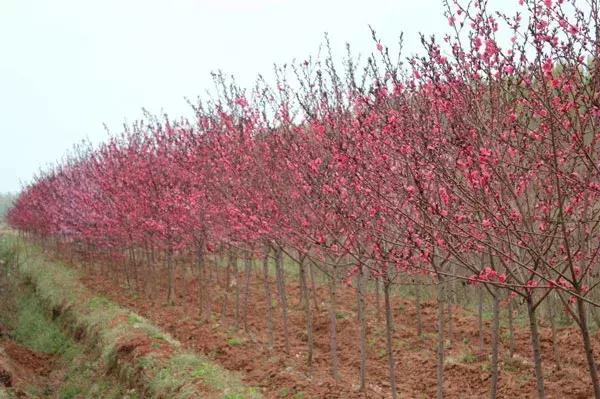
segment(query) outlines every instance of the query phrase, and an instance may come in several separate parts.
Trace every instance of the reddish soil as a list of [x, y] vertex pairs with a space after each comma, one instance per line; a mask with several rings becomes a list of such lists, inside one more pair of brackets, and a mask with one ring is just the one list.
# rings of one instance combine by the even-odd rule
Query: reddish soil
[[36, 352], [17, 344], [13, 341], [6, 341], [1, 344], [5, 352], [11, 359], [27, 369], [38, 375], [44, 376], [48, 376], [53, 369], [52, 363], [53, 361], [53, 356], [48, 354]]
[[[367, 372], [368, 388], [365, 395], [358, 392], [358, 371], [359, 367], [358, 328], [355, 310], [356, 297], [352, 288], [341, 288], [339, 294], [338, 342], [341, 365], [340, 369], [341, 379], [337, 382], [330, 376], [327, 295], [326, 287], [318, 287], [319, 309], [315, 313], [315, 356], [312, 371], [306, 367], [306, 352], [305, 321], [299, 301], [299, 285], [292, 281], [286, 286], [290, 308], [290, 332], [291, 354], [285, 355], [283, 348], [283, 336], [279, 308], [275, 312], [276, 348], [270, 353], [266, 347], [266, 307], [262, 282], [253, 272], [251, 280], [247, 331], [234, 331], [233, 294], [228, 297], [226, 321], [219, 320], [223, 298], [224, 270], [219, 270], [216, 283], [213, 279], [210, 285], [214, 316], [211, 322], [201, 322], [197, 304], [197, 281], [190, 274], [176, 278], [177, 305], [165, 306], [166, 291], [165, 280], [155, 280], [150, 295], [139, 294], [101, 273], [89, 273], [82, 279], [89, 288], [133, 309], [163, 328], [189, 348], [205, 354], [228, 369], [241, 372], [244, 382], [261, 388], [267, 398], [390, 398], [383, 321], [376, 321], [374, 297], [368, 297], [368, 349]], [[399, 393], [406, 398], [427, 398], [436, 396], [436, 303], [428, 302], [423, 303], [424, 338], [419, 338], [416, 333], [416, 310], [413, 302], [394, 296], [393, 301], [395, 326], [394, 341]], [[464, 310], [456, 309], [453, 315], [453, 339], [446, 353], [444, 391], [447, 398], [476, 398], [488, 396], [490, 376], [486, 354], [476, 355], [479, 340], [476, 318]], [[549, 328], [542, 326], [541, 332], [547, 398], [587, 398], [593, 395], [579, 335], [572, 327], [560, 329], [558, 335], [562, 369], [555, 368]], [[503, 340], [501, 350], [502, 358], [499, 397], [508, 398], [534, 397], [536, 390], [528, 329], [518, 328], [516, 334], [516, 356], [511, 360], [507, 359], [508, 343]], [[600, 340], [597, 334], [592, 337], [596, 351], [600, 348]], [[486, 323], [485, 343], [489, 346], [489, 323]], [[243, 286], [240, 300], [243, 314]]]
[[28, 396], [21, 390], [27, 386], [44, 386], [48, 381], [50, 375], [54, 368], [54, 356], [32, 351], [10, 340], [0, 340], [0, 386], [8, 388], [13, 388], [16, 395], [21, 398], [25, 398]]

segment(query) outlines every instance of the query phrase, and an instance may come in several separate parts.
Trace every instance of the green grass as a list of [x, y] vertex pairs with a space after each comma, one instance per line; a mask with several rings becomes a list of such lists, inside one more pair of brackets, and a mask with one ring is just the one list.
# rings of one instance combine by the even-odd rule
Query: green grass
[[349, 319], [353, 317], [353, 314], [350, 312], [346, 311], [338, 310], [335, 315], [336, 319], [342, 320], [347, 319]]
[[59, 393], [58, 394], [59, 399], [73, 399], [82, 394], [82, 391], [80, 387], [73, 385], [67, 385], [60, 389]]
[[118, 383], [110, 376], [104, 374], [105, 367], [101, 362], [88, 356], [82, 356], [71, 362], [62, 385], [58, 393], [58, 398], [62, 399], [79, 398], [95, 398], [118, 399], [126, 398], [133, 399], [141, 398], [135, 389], [129, 389]]
[[460, 358], [460, 362], [466, 364], [472, 364], [477, 362], [478, 360], [476, 355], [472, 353], [463, 353], [461, 357]]
[[518, 372], [523, 370], [527, 370], [531, 368], [531, 365], [521, 357], [515, 355], [515, 356], [511, 358], [507, 356], [503, 360], [502, 365], [503, 363], [503, 370], [510, 372]]
[[16, 399], [17, 397], [12, 389], [6, 389], [2, 387], [0, 387], [0, 399]]
[[39, 300], [33, 293], [29, 292], [19, 298], [18, 305], [18, 321], [17, 326], [13, 333], [15, 340], [21, 344], [35, 351], [63, 356], [68, 360], [72, 359], [80, 353], [79, 349], [61, 330], [56, 324], [52, 322]]
[[294, 388], [282, 388], [278, 393], [278, 397], [280, 398], [301, 399], [305, 399], [307, 398], [305, 393], [301, 391], [296, 391], [296, 389]]
[[[23, 387], [24, 392], [32, 398], [49, 397], [55, 397], [60, 399], [97, 397], [109, 399], [138, 398], [135, 392], [127, 390], [110, 376], [105, 376], [104, 367], [96, 358], [94, 354], [86, 353], [85, 347], [74, 341], [61, 326], [63, 322], [60, 316], [53, 319], [51, 315], [30, 285], [26, 284], [22, 276], [12, 273], [3, 277], [4, 298], [0, 298], [3, 302], [3, 311], [10, 310], [11, 315], [2, 318], [8, 321], [5, 325], [9, 328], [12, 337], [21, 345], [31, 350], [55, 355], [53, 362], [54, 368], [65, 371], [63, 379], [56, 382], [60, 386], [36, 386], [34, 382]], [[15, 266], [7, 249], [6, 242], [0, 238], [0, 259], [6, 265]], [[16, 398], [11, 390], [0, 391], [0, 398]]]
[[227, 344], [231, 347], [234, 347], [243, 345], [245, 343], [244, 340], [239, 337], [235, 336], [233, 337], [232, 337], [227, 340]]
[[194, 397], [193, 392], [185, 384], [181, 384], [181, 379], [177, 377], [192, 377], [192, 380], [199, 380], [212, 390], [219, 392], [219, 397], [226, 398], [233, 398], [238, 397], [246, 399], [257, 399], [261, 397], [260, 393], [254, 388], [248, 388], [241, 386], [237, 377], [230, 373], [225, 372], [221, 367], [211, 362], [207, 359], [190, 353], [184, 353], [171, 358], [166, 368], [164, 368], [151, 385], [152, 391], [163, 392], [177, 392], [180, 397]]
[[[174, 399], [195, 397], [222, 398], [239, 396], [246, 399], [261, 398], [259, 391], [243, 385], [238, 376], [211, 362], [205, 357], [183, 351], [180, 343], [142, 317], [121, 307], [102, 296], [95, 296], [79, 282], [77, 272], [59, 262], [47, 260], [40, 249], [33, 245], [22, 241], [13, 234], [5, 234], [0, 237], [0, 254], [6, 262], [15, 263], [13, 258], [19, 257], [16, 267], [20, 277], [34, 288], [35, 296], [23, 302], [20, 306], [33, 308], [24, 309], [27, 316], [20, 320], [17, 335], [24, 342], [29, 342], [36, 350], [76, 357], [76, 353], [69, 355], [71, 346], [65, 334], [57, 327], [46, 327], [44, 320], [51, 313], [56, 314], [67, 333], [83, 332], [85, 342], [101, 353], [97, 366], [118, 373], [121, 379], [146, 386], [150, 397], [166, 397]], [[137, 339], [145, 335], [152, 340], [151, 347], [156, 348], [165, 345], [171, 355], [156, 356], [153, 352], [137, 357], [132, 363], [121, 362], [118, 351], [121, 343]], [[73, 380], [63, 387], [60, 398], [81, 397], [77, 391], [80, 387], [77, 376], [82, 376], [80, 380], [86, 380], [87, 366], [83, 364], [81, 369], [70, 370]], [[112, 397], [86, 393], [82, 397]], [[198, 381], [203, 385], [202, 392], [198, 391]], [[43, 310], [35, 311], [35, 306]], [[120, 398], [133, 396], [114, 396]]]

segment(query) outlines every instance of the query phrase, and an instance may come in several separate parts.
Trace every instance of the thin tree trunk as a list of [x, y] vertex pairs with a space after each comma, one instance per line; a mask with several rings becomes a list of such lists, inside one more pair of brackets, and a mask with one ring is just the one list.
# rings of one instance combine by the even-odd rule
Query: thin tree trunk
[[438, 339], [437, 356], [436, 379], [436, 395], [437, 399], [443, 399], [444, 393], [444, 339], [445, 341], [444, 332], [445, 329], [444, 324], [444, 314], [445, 292], [444, 282], [440, 280], [438, 283], [438, 294], [437, 298], [438, 306]]
[[392, 395], [392, 399], [397, 399], [398, 397], [396, 379], [395, 360], [393, 350], [393, 343], [392, 339], [393, 329], [393, 319], [392, 308], [390, 298], [390, 294], [391, 282], [386, 280], [384, 284], [384, 299], [385, 305], [386, 327], [386, 346], [388, 361], [389, 376]]
[[337, 321], [336, 317], [337, 307], [336, 301], [337, 291], [337, 285], [336, 270], [334, 269], [332, 273], [332, 277], [330, 279], [329, 289], [330, 293], [329, 314], [330, 320], [330, 346], [331, 368], [331, 374], [336, 381], [339, 381], [339, 360], [337, 346]]
[[483, 320], [483, 291], [482, 287], [478, 287], [478, 317], [479, 339], [479, 352], [480, 354], [484, 353], [484, 343]]
[[231, 278], [231, 271], [233, 264], [237, 261], [233, 252], [229, 252], [228, 256], [228, 260], [225, 273], [225, 291], [224, 296], [222, 301], [221, 314], [221, 319], [223, 324], [227, 324], [227, 310], [228, 300], [230, 296]]
[[554, 305], [552, 299], [552, 292], [546, 300], [546, 304], [549, 322], [551, 327], [552, 345], [552, 349], [556, 367], [558, 371], [561, 369], [561, 365], [560, 356], [558, 349], [556, 329], [556, 324], [554, 311], [553, 307]]
[[205, 301], [205, 309], [206, 319], [210, 320], [212, 313], [212, 305], [213, 301], [212, 298], [211, 287], [213, 286], [212, 282], [213, 280], [216, 287], [218, 284], [218, 274], [215, 273], [214, 278], [211, 272], [210, 262], [207, 262], [206, 258], [206, 254], [203, 252], [204, 273], [206, 277], [204, 283]]
[[358, 316], [360, 335], [359, 339], [360, 355], [359, 388], [360, 392], [365, 392], [366, 388], [366, 324], [365, 309], [364, 286], [364, 270], [362, 265], [360, 265], [357, 277], [357, 302]]
[[491, 399], [495, 399], [497, 397], [499, 377], [498, 359], [499, 349], [500, 320], [500, 307], [498, 290], [494, 288], [492, 299], [493, 300], [492, 307], [493, 316], [492, 327], [492, 353], [490, 366], [491, 374], [491, 384], [490, 395]]
[[594, 392], [594, 398], [599, 399], [600, 397], [600, 384], [598, 378], [598, 374], [591, 343], [584, 301], [579, 298], [578, 297], [576, 302], [580, 328], [589, 371]]
[[526, 300], [530, 327], [532, 348], [533, 349], [534, 365], [536, 380], [536, 384], [538, 396], [539, 399], [544, 399], [545, 395], [544, 378], [542, 368], [542, 362], [541, 353], [540, 340], [535, 309], [533, 306], [533, 298], [529, 295]]
[[381, 319], [382, 310], [381, 312], [380, 288], [380, 284], [379, 279], [375, 278], [374, 280], [375, 284], [376, 298], [376, 318], [379, 322]]
[[284, 335], [284, 340], [285, 352], [289, 354], [290, 352], [289, 332], [288, 325], [288, 310], [286, 293], [285, 286], [285, 276], [283, 266], [283, 252], [281, 248], [276, 248], [276, 272], [277, 286], [278, 294], [282, 311]]
[[267, 247], [264, 254], [263, 263], [263, 281], [265, 293], [265, 298], [267, 305], [267, 321], [268, 343], [268, 349], [272, 350], [274, 343], [273, 318], [273, 305], [272, 300], [271, 289], [269, 279], [268, 262], [269, 264], [269, 248]]
[[508, 304], [508, 308], [507, 306], [508, 313], [509, 335], [509, 355], [511, 359], [514, 356], [515, 346], [514, 328], [513, 315], [513, 308], [514, 306], [513, 301], [509, 293]]
[[198, 302], [200, 317], [202, 321], [206, 320], [208, 315], [206, 315], [205, 310], [206, 291], [205, 270], [204, 253], [202, 243], [198, 243], [196, 250], [196, 258], [198, 273]]
[[319, 311], [318, 298], [318, 292], [317, 292], [315, 284], [314, 267], [312, 262], [309, 262], [308, 266], [309, 270], [311, 285], [311, 289], [313, 301], [314, 308], [317, 312]]
[[237, 261], [237, 256], [234, 260], [233, 265], [234, 279], [235, 299], [234, 327], [236, 330], [239, 329], [240, 321], [240, 285], [239, 278], [240, 280], [238, 263]]
[[300, 284], [304, 299], [303, 302], [303, 306], [305, 314], [306, 322], [307, 344], [307, 364], [310, 369], [312, 367], [314, 350], [313, 323], [313, 318], [310, 300], [310, 294], [307, 282], [306, 268], [304, 255], [302, 256], [299, 263], [300, 273]]
[[127, 286], [128, 289], [131, 289], [130, 273], [128, 265], [129, 262], [124, 261], [123, 263], [123, 267], [125, 279]]
[[[456, 278], [451, 281], [446, 283], [447, 284], [445, 296], [445, 299], [447, 303], [448, 333], [448, 338], [451, 348], [454, 343], [454, 333], [453, 306], [455, 302], [457, 297], [456, 290]], [[457, 275], [456, 270], [456, 265], [452, 264], [452, 273], [455, 277]]]
[[416, 305], [417, 327], [417, 333], [420, 338], [424, 337], [423, 336], [423, 328], [422, 313], [421, 296], [421, 292], [422, 288], [419, 280], [416, 284], [415, 287]]
[[453, 314], [453, 306], [451, 297], [452, 296], [447, 293], [446, 294], [447, 308], [448, 330], [448, 338], [450, 347], [452, 347], [454, 342], [453, 339], [454, 335]]
[[173, 248], [169, 247], [166, 254], [166, 260], [168, 272], [168, 281], [167, 304], [170, 305], [175, 305], [175, 291], [174, 282], [175, 278], [174, 273], [175, 273], [175, 269], [173, 261]]
[[138, 268], [138, 263], [136, 257], [135, 250], [134, 248], [130, 248], [130, 253], [131, 265], [133, 273], [133, 279], [135, 287], [134, 289], [137, 289], [139, 292], [141, 287]]
[[244, 331], [248, 332], [248, 314], [249, 294], [250, 278], [252, 271], [252, 261], [253, 263], [252, 256], [250, 252], [248, 252], [245, 261], [245, 274], [244, 297], [244, 310], [243, 319]]

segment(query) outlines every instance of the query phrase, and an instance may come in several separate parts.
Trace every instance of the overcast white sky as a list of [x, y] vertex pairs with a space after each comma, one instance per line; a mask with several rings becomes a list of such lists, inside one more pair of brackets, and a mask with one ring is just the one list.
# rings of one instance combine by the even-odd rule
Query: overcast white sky
[[183, 97], [195, 98], [211, 86], [210, 71], [221, 69], [238, 77], [238, 83], [248, 86], [258, 73], [270, 74], [274, 62], [280, 63], [315, 55], [325, 31], [329, 33], [335, 53], [342, 57], [346, 41], [358, 52], [366, 54], [375, 51], [367, 24], [372, 25], [386, 44], [395, 45], [400, 32], [404, 32], [407, 54], [419, 50], [418, 32], [439, 33], [448, 29], [441, 0], [195, 0], [108, 0], [96, 1], [74, 0], [0, 0], [0, 192], [17, 191], [41, 167], [60, 158], [76, 143], [85, 138], [98, 142], [107, 136], [101, 124], [105, 123], [114, 131], [119, 131], [124, 121], [140, 118], [142, 106], [157, 114], [163, 110], [173, 117], [192, 114]]

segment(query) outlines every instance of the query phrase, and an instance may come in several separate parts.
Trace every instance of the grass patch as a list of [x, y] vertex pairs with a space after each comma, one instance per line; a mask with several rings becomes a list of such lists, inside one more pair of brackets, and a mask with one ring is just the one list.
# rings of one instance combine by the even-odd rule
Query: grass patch
[[460, 357], [460, 361], [461, 363], [470, 364], [476, 363], [478, 360], [478, 359], [476, 355], [472, 353], [465, 353]]
[[0, 387], [0, 399], [15, 399], [17, 398], [12, 389], [6, 389], [2, 387]]
[[[34, 288], [35, 295], [20, 304], [26, 317], [19, 321], [17, 336], [36, 350], [58, 354], [72, 358], [77, 356], [76, 348], [60, 329], [48, 319], [50, 312], [71, 333], [83, 332], [86, 342], [102, 354], [92, 370], [104, 369], [117, 373], [123, 381], [142, 386], [147, 393], [146, 397], [163, 397], [173, 399], [186, 399], [191, 397], [252, 399], [261, 397], [258, 390], [244, 386], [237, 375], [226, 370], [199, 355], [183, 352], [180, 343], [141, 316], [121, 307], [104, 297], [95, 296], [80, 283], [78, 273], [58, 262], [48, 260], [40, 249], [21, 240], [13, 234], [5, 234], [0, 239], [0, 254], [5, 254], [4, 262], [12, 261], [20, 277]], [[104, 392], [102, 385], [95, 385], [94, 392], [81, 388], [79, 381], [89, 382], [92, 378], [89, 363], [75, 363], [69, 373], [69, 380], [58, 397], [136, 398], [130, 394]], [[157, 352], [151, 352], [131, 357], [124, 357], [120, 350], [123, 343], [133, 342], [145, 336], [162, 342]], [[234, 337], [228, 342], [234, 346], [244, 342]], [[19, 262], [13, 261], [12, 257], [18, 258]]]
[[59, 328], [50, 318], [44, 310], [42, 305], [32, 292], [28, 292], [19, 299], [18, 304], [18, 321], [17, 326], [13, 333], [16, 341], [25, 346], [38, 352], [60, 355], [70, 360], [79, 354], [80, 350], [74, 344]]
[[349, 319], [353, 317], [352, 313], [351, 312], [338, 310], [335, 315], [336, 319], [341, 320]]
[[111, 301], [107, 298], [100, 296], [95, 296], [90, 299], [88, 303], [88, 307], [93, 310], [100, 309], [104, 307], [112, 306], [111, 305]]
[[232, 337], [227, 340], [227, 344], [231, 347], [234, 347], [243, 345], [245, 343], [244, 340], [236, 336]]
[[220, 367], [203, 358], [194, 354], [184, 353], [171, 358], [167, 366], [160, 371], [150, 386], [153, 392], [177, 392], [178, 397], [187, 398], [194, 397], [194, 392], [184, 381], [188, 381], [201, 380], [203, 384], [213, 390], [220, 392], [221, 397], [228, 398], [240, 397], [246, 399], [256, 399], [261, 397], [259, 393], [256, 389], [243, 387], [237, 378]]
[[73, 399], [82, 394], [82, 392], [81, 388], [75, 385], [68, 385], [61, 388], [58, 394], [59, 399]]
[[[95, 354], [86, 353], [85, 347], [74, 341], [60, 326], [65, 323], [60, 313], [52, 314], [38, 296], [41, 292], [35, 291], [26, 282], [22, 275], [14, 272], [17, 263], [8, 264], [17, 260], [4, 257], [3, 264], [11, 266], [11, 273], [0, 277], [3, 288], [2, 311], [11, 313], [7, 325], [13, 338], [21, 345], [33, 351], [47, 353], [58, 357], [52, 360], [55, 368], [65, 371], [64, 377], [51, 386], [38, 386], [30, 384], [20, 388], [31, 398], [51, 397], [60, 399], [79, 398], [133, 399], [140, 397], [132, 390], [128, 391], [110, 376], [105, 375], [105, 366], [93, 358]], [[0, 398], [16, 398], [12, 389], [1, 391]], [[6, 256], [6, 241], [0, 237], [0, 256]]]
[[514, 355], [512, 358], [508, 356], [503, 359], [503, 370], [510, 372], [518, 372], [524, 370], [529, 370], [532, 366], [528, 360], [524, 359], [517, 355]]
[[128, 389], [117, 383], [108, 376], [104, 375], [105, 366], [97, 361], [84, 357], [80, 357], [71, 363], [65, 379], [58, 393], [58, 398], [62, 399], [79, 398], [96, 398], [119, 399], [123, 398], [134, 399], [139, 399], [140, 396], [135, 389]]
[[282, 388], [278, 393], [278, 397], [281, 398], [302, 399], [306, 399], [306, 395], [304, 392], [300, 391], [296, 391], [295, 388]]

